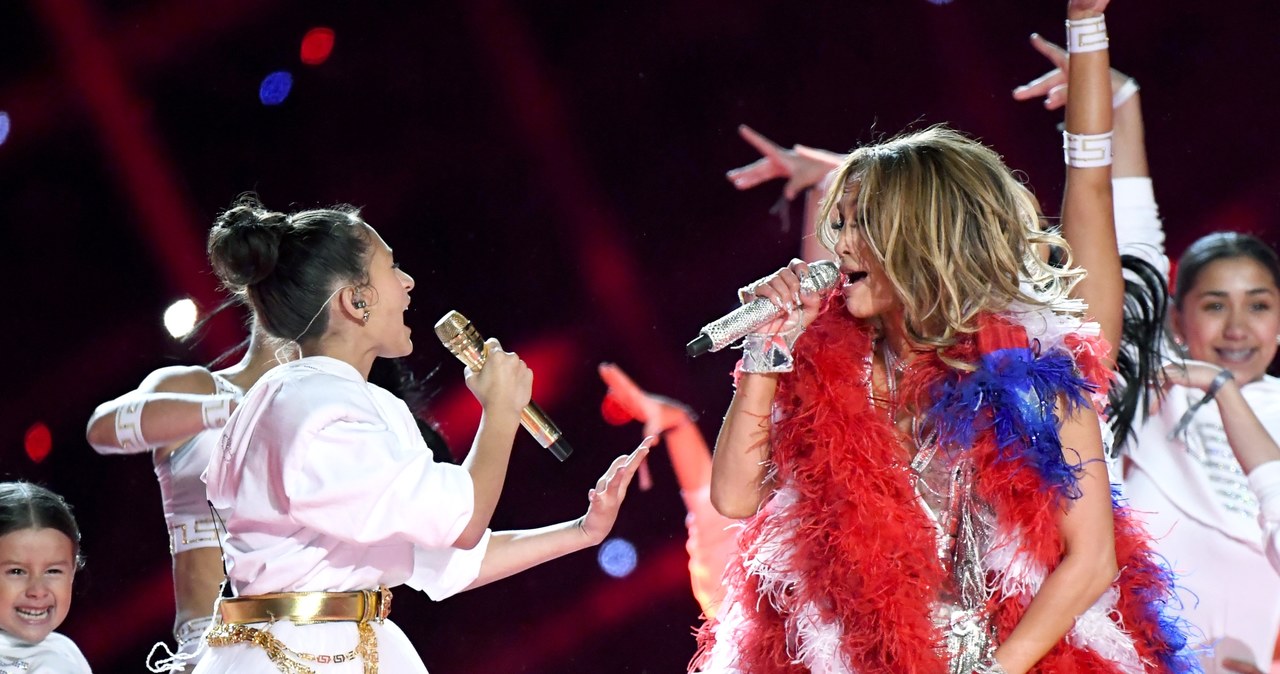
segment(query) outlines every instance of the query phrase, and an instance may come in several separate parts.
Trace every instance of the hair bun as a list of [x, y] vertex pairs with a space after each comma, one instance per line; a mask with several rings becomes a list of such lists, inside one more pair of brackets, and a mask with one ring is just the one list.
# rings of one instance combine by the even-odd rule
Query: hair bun
[[217, 217], [208, 238], [208, 255], [215, 272], [227, 288], [238, 292], [269, 277], [276, 266], [281, 238], [286, 234], [290, 226], [287, 216], [282, 213], [267, 210], [253, 193], [240, 196], [233, 205]]

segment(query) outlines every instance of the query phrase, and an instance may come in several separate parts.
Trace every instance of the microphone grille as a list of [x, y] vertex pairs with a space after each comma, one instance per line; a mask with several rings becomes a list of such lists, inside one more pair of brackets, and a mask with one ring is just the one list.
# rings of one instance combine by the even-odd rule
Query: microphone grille
[[487, 353], [483, 340], [469, 320], [457, 311], [450, 311], [441, 318], [434, 326], [435, 333], [445, 347], [462, 361], [473, 369], [478, 371], [483, 365]]
[[435, 332], [442, 343], [446, 344], [456, 338], [465, 331], [470, 322], [466, 317], [456, 311], [450, 311], [438, 320], [434, 327]]
[[840, 276], [838, 266], [834, 261], [824, 260], [808, 264], [809, 274], [801, 283], [802, 290], [813, 292], [824, 291], [834, 287]]

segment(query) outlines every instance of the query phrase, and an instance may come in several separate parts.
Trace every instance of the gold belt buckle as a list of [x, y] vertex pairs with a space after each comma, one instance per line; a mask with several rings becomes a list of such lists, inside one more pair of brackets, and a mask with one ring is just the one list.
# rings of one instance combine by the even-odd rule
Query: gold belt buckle
[[389, 615], [391, 610], [391, 605], [393, 596], [391, 590], [385, 586], [380, 586], [378, 592], [377, 619], [380, 625]]

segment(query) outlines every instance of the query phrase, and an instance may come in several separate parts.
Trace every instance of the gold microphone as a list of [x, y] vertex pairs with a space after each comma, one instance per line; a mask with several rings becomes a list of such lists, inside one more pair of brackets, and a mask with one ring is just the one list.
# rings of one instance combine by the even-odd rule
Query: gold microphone
[[[487, 355], [487, 348], [482, 338], [468, 319], [456, 311], [450, 311], [436, 323], [434, 329], [442, 344], [467, 366], [477, 372], [483, 368]], [[572, 453], [572, 448], [563, 438], [561, 432], [539, 407], [531, 401], [521, 412], [521, 424], [541, 445], [549, 450], [560, 461], [566, 460]]]

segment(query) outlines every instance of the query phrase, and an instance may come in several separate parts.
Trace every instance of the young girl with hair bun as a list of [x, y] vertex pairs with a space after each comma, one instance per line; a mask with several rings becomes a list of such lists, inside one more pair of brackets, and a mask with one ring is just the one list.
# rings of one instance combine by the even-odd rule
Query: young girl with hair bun
[[209, 498], [225, 522], [224, 547], [232, 596], [220, 598], [198, 673], [312, 671], [322, 674], [427, 671], [408, 639], [390, 620], [391, 588], [406, 584], [437, 599], [511, 575], [534, 565], [601, 542], [613, 524], [631, 478], [647, 450], [648, 440], [629, 456], [618, 457], [588, 494], [587, 513], [574, 520], [530, 531], [490, 532], [488, 526], [502, 488], [521, 409], [530, 402], [532, 374], [519, 358], [489, 339], [483, 369], [466, 372], [467, 384], [484, 410], [470, 453], [461, 466], [435, 463], [405, 403], [366, 379], [375, 359], [407, 356], [414, 346], [404, 318], [416, 282], [398, 265], [389, 246], [350, 205], [285, 214], [268, 211], [254, 198], [243, 198], [219, 218], [210, 235], [210, 260], [225, 285], [247, 298], [265, 332], [287, 343], [297, 358], [268, 372], [249, 390], [227, 424], [206, 471]]

